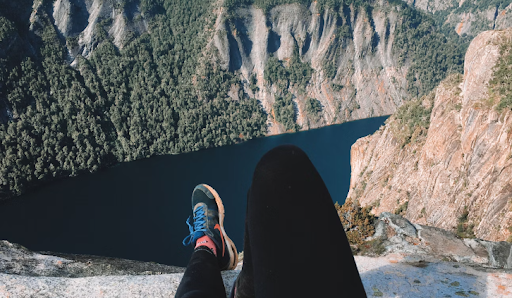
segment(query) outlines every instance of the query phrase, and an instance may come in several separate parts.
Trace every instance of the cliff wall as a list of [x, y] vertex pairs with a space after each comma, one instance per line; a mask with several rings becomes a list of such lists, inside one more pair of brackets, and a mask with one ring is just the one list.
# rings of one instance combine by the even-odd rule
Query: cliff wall
[[[198, 76], [203, 76], [201, 69], [206, 68], [211, 61], [225, 70], [235, 73], [240, 80], [240, 85], [232, 85], [228, 93], [230, 99], [255, 98], [260, 101], [268, 117], [268, 135], [299, 129], [304, 130], [360, 119], [392, 114], [403, 102], [411, 97], [411, 86], [423, 80], [430, 80], [439, 74], [419, 75], [437, 61], [424, 63], [412, 58], [422, 41], [413, 35], [421, 37], [432, 32], [411, 33], [415, 28], [410, 26], [408, 18], [412, 16], [412, 22], [418, 22], [420, 18], [409, 11], [403, 15], [404, 5], [391, 4], [386, 1], [371, 1], [368, 6], [359, 6], [321, 7], [315, 2], [308, 6], [297, 4], [277, 5], [266, 12], [254, 5], [226, 9], [220, 0], [211, 9], [216, 18], [214, 33], [203, 32], [210, 43], [202, 50], [204, 57], [197, 57], [201, 62], [198, 68]], [[142, 9], [139, 1], [115, 1], [83, 0], [72, 2], [68, 0], [58, 0], [53, 3], [53, 17], [55, 26], [66, 41], [70, 64], [76, 66], [78, 56], [89, 58], [92, 51], [107, 38], [112, 40], [120, 50], [132, 39], [150, 30], [151, 16]], [[307, 80], [283, 85], [268, 81], [269, 58], [274, 58], [288, 68], [298, 63], [303, 66], [302, 73]], [[287, 98], [294, 109], [293, 123], [297, 127], [292, 129], [280, 120], [273, 106], [279, 98]], [[441, 61], [453, 61], [440, 52]], [[445, 51], [439, 45], [433, 47], [431, 51]], [[419, 69], [410, 70], [413, 63], [419, 64]], [[403, 49], [405, 41], [409, 51]]]
[[[384, 2], [381, 6], [375, 6], [370, 16], [363, 8], [351, 6], [338, 17], [338, 12], [328, 9], [321, 11], [313, 3], [309, 8], [296, 4], [276, 6], [267, 14], [255, 6], [237, 8], [233, 14], [223, 11], [217, 26], [214, 43], [218, 51], [218, 60], [222, 67], [239, 73], [244, 83], [244, 92], [260, 100], [269, 115], [275, 114], [272, 108], [276, 97], [284, 95], [278, 86], [270, 84], [265, 80], [265, 72], [269, 57], [274, 56], [282, 61], [289, 62], [295, 54], [300, 56], [301, 62], [309, 64], [314, 70], [308, 86], [290, 85], [287, 91], [293, 94], [293, 99], [297, 112], [297, 122], [303, 129], [307, 129], [359, 119], [392, 114], [408, 95], [406, 77], [408, 65], [399, 65], [393, 51], [393, 44], [398, 18], [397, 8]], [[306, 103], [310, 97], [320, 101], [322, 109], [319, 119], [308, 115]], [[269, 134], [277, 134], [287, 130], [273, 117], [269, 117]], [[326, 65], [333, 65], [336, 74], [330, 78], [325, 71]], [[251, 88], [250, 76], [255, 76], [257, 88]], [[342, 28], [350, 30], [343, 35]]]
[[[510, 240], [512, 232], [512, 158], [512, 111], [507, 108], [500, 112], [491, 103], [488, 85], [500, 55], [502, 46], [512, 42], [512, 29], [501, 31], [488, 31], [481, 34], [471, 43], [466, 55], [464, 77], [453, 76], [447, 79], [430, 95], [392, 116], [380, 130], [373, 135], [358, 140], [352, 147], [351, 156], [352, 173], [349, 197], [359, 200], [362, 205], [373, 205], [376, 214], [386, 211], [401, 213], [414, 222], [459, 232], [460, 235], [471, 236], [494, 241]], [[411, 126], [411, 117], [416, 117], [417, 124]], [[431, 111], [429, 115], [421, 111]]]

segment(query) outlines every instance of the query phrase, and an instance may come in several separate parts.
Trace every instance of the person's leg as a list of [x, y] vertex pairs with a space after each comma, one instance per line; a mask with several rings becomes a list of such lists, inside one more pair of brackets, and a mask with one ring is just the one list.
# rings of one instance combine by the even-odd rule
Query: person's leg
[[189, 218], [187, 222], [190, 232], [183, 242], [184, 245], [194, 245], [195, 248], [186, 270], [178, 288], [175, 298], [190, 298], [211, 297], [215, 298], [226, 297], [223, 281], [220, 272], [221, 270], [232, 269], [236, 266], [238, 258], [236, 247], [226, 233], [223, 226], [224, 216], [224, 209], [221, 198], [214, 189], [209, 186], [204, 184], [197, 185], [193, 192], [192, 197], [193, 223]]
[[348, 241], [325, 184], [306, 154], [297, 147], [289, 145], [275, 148], [263, 156], [256, 167], [248, 195], [244, 249], [244, 262], [242, 271], [236, 283], [236, 297], [360, 297], [366, 296]]
[[217, 257], [202, 247], [198, 247], [193, 253], [183, 277], [177, 290], [175, 298], [181, 298], [220, 297], [225, 298], [226, 296], [224, 285], [220, 272]]

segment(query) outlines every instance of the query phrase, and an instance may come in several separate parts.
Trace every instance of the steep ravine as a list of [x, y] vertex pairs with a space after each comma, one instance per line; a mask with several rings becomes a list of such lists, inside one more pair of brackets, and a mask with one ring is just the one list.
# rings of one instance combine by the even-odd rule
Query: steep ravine
[[501, 31], [488, 31], [480, 34], [471, 44], [466, 54], [464, 78], [453, 76], [441, 83], [432, 95], [426, 97], [411, 111], [432, 110], [426, 123], [414, 127], [407, 139], [402, 136], [406, 128], [400, 126], [405, 116], [412, 117], [413, 113], [403, 113], [392, 116], [382, 128], [373, 135], [360, 139], [353, 145], [351, 153], [352, 176], [348, 197], [359, 200], [362, 205], [373, 205], [376, 214], [386, 211], [401, 213], [413, 222], [455, 231], [462, 235], [471, 236], [494, 241], [510, 240], [512, 232], [512, 158], [512, 111], [507, 108], [499, 112], [489, 102], [488, 82], [493, 76], [493, 69], [500, 55], [500, 45], [511, 42], [512, 29]]
[[[373, 9], [370, 19], [362, 8], [352, 6], [341, 16], [329, 9], [319, 12], [314, 4], [308, 8], [297, 4], [276, 6], [266, 15], [262, 10], [254, 6], [238, 8], [230, 15], [224, 10], [213, 41], [218, 51], [218, 61], [224, 68], [239, 72], [244, 84], [244, 90], [248, 95], [261, 101], [268, 114], [273, 115], [272, 107], [277, 96], [282, 96], [283, 92], [278, 86], [269, 84], [265, 80], [265, 71], [269, 57], [273, 55], [282, 61], [289, 62], [295, 53], [299, 55], [303, 63], [308, 63], [314, 71], [310, 81], [305, 90], [296, 85], [290, 86], [287, 91], [292, 92], [297, 112], [297, 123], [305, 129], [371, 117], [391, 114], [408, 96], [406, 89], [406, 81], [407, 65], [399, 66], [393, 52], [394, 33], [398, 17], [396, 10], [387, 3]], [[309, 97], [319, 100], [322, 106], [321, 117], [315, 119], [307, 113], [306, 102]], [[285, 132], [284, 127], [269, 116], [269, 135]], [[324, 69], [325, 64], [333, 64], [336, 71], [335, 77], [328, 77]], [[253, 92], [250, 87], [250, 76], [256, 76], [258, 89]], [[349, 36], [340, 35], [343, 25], [350, 30]]]

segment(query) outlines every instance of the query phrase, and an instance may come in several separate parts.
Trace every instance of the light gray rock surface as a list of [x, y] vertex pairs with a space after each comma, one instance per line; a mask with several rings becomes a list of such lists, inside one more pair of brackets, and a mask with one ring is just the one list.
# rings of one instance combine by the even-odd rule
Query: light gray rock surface
[[[412, 224], [401, 216], [386, 213], [382, 215], [376, 223], [377, 232], [372, 239], [381, 239], [386, 251], [381, 257], [354, 256], [368, 297], [488, 297], [499, 298], [512, 296], [512, 254], [509, 243], [484, 241], [479, 239], [459, 239], [449, 232], [436, 228]], [[32, 252], [21, 246], [0, 240], [0, 298], [28, 297], [174, 297], [185, 269], [158, 264], [89, 256], [59, 256]], [[242, 267], [241, 261], [235, 270], [221, 272], [227, 296]], [[314, 274], [332, 274], [328, 272], [317, 272]]]
[[180, 273], [184, 271], [183, 267], [168, 266], [155, 263], [143, 262], [113, 258], [84, 255], [79, 255], [52, 253], [37, 253], [29, 250], [23, 246], [5, 241], [0, 241], [0, 273], [15, 275], [42, 277], [70, 277], [68, 278], [114, 275], [154, 275], [174, 273]]
[[376, 224], [376, 233], [369, 240], [380, 239], [386, 250], [385, 254], [400, 254], [407, 255], [433, 261], [454, 261], [460, 263], [483, 268], [500, 268], [510, 270], [512, 269], [512, 244], [505, 242], [495, 242], [478, 239], [461, 239], [451, 232], [439, 228], [411, 223], [406, 219], [399, 215], [395, 215], [384, 211], [380, 216]]

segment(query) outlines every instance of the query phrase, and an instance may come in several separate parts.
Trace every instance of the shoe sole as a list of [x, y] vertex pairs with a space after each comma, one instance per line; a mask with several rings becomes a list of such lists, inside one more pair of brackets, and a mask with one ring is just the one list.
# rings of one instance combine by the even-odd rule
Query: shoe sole
[[223, 225], [225, 210], [221, 199], [217, 192], [210, 186], [206, 184], [200, 184], [208, 189], [215, 199], [216, 203], [218, 207], [219, 219], [219, 223], [222, 234], [226, 242], [228, 247], [228, 251], [230, 258], [230, 263], [226, 269], [226, 270], [230, 270], [234, 269], [237, 265], [238, 261], [238, 253], [235, 245], [233, 241], [228, 237], [226, 233]]

